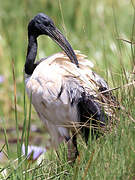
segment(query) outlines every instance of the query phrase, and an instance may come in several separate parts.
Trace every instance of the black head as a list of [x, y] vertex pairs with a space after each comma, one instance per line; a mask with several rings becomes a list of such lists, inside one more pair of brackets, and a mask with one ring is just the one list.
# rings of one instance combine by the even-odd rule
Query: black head
[[39, 13], [31, 20], [28, 26], [28, 34], [29, 36], [33, 35], [36, 39], [39, 35], [47, 35], [57, 43], [64, 51], [73, 63], [74, 63], [79, 67], [77, 59], [75, 54], [71, 46], [64, 36], [63, 35], [55, 26], [51, 18], [46, 15], [42, 13]]
[[46, 34], [44, 35], [49, 35], [48, 32], [51, 28], [54, 29], [55, 29], [55, 26], [52, 20], [46, 15], [42, 13], [40, 13], [32, 19], [28, 25], [28, 34], [32, 34], [36, 36], [37, 37], [40, 35]]

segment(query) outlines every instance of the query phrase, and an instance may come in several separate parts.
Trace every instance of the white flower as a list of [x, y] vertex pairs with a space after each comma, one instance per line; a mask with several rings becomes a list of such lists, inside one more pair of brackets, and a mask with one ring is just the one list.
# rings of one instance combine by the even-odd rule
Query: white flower
[[[31, 145], [29, 146], [28, 144], [28, 150], [27, 159], [30, 160], [34, 161], [38, 159], [40, 155], [46, 152], [46, 149], [42, 147], [39, 147]], [[23, 143], [22, 148], [22, 152], [24, 156], [25, 154], [25, 146]]]
[[5, 79], [4, 76], [0, 75], [0, 84], [2, 84], [3, 83]]

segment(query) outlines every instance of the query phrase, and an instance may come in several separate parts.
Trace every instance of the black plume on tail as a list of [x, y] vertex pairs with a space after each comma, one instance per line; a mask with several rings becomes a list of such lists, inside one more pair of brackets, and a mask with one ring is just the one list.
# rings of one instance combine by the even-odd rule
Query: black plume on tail
[[[85, 95], [87, 94], [83, 93], [81, 98], [79, 100], [78, 106], [78, 110], [80, 117], [80, 123], [85, 126], [82, 126], [81, 130], [84, 135], [84, 136], [86, 143], [87, 143], [89, 136], [90, 132], [90, 128], [91, 130], [91, 134], [93, 135], [97, 134], [98, 137], [98, 131], [97, 131], [99, 127], [104, 127], [108, 119], [107, 115], [104, 112], [102, 108], [99, 104], [100, 103], [96, 102], [94, 96], [90, 95]], [[90, 127], [91, 125], [91, 128]]]
[[[77, 82], [77, 80], [72, 78], [71, 81], [69, 78], [66, 84], [66, 88], [71, 105], [72, 106], [77, 106], [79, 119], [80, 123], [80, 128], [82, 132], [84, 135], [86, 143], [87, 143], [89, 136], [90, 129], [90, 125], [96, 128], [92, 128], [92, 134], [94, 135], [97, 131], [97, 127], [101, 127], [105, 126], [108, 119], [107, 115], [104, 112], [103, 107], [97, 102], [95, 97], [91, 95], [86, 93], [85, 89]], [[82, 128], [81, 126], [82, 124]]]

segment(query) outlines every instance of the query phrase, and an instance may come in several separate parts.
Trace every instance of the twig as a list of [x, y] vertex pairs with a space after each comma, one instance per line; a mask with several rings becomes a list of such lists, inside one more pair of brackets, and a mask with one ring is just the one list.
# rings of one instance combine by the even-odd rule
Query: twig
[[125, 114], [123, 113], [128, 114], [129, 119], [133, 121], [134, 123], [135, 121], [135, 120], [131, 115], [129, 112], [127, 112], [125, 107], [124, 106], [120, 106], [120, 107], [123, 111], [122, 110], [123, 114]]
[[132, 42], [132, 41], [121, 38], [117, 38], [117, 40], [121, 40], [125, 42], [129, 43], [133, 45], [135, 45], [135, 42]]
[[93, 158], [95, 151], [95, 149], [92, 153], [92, 155], [90, 157], [85, 169], [84, 174], [82, 180], [85, 180], [87, 173], [93, 159]]
[[122, 86], [114, 87], [116, 88], [108, 89], [106, 90], [98, 93], [97, 96], [101, 94], [103, 94], [107, 92], [108, 92], [122, 88], [125, 88], [132, 85], [135, 85], [135, 81], [133, 81], [129, 83]]

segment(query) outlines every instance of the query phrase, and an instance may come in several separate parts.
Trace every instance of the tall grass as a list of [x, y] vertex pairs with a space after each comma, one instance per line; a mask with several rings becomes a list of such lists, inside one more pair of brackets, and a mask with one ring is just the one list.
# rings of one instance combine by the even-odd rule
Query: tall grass
[[[87, 0], [83, 1], [79, 0], [57, 0], [53, 1], [48, 0], [35, 2], [26, 0], [22, 1], [15, 0], [10, 2], [0, 0], [0, 58], [1, 62], [0, 71], [0, 75], [5, 76], [5, 81], [0, 86], [0, 129], [0, 152], [4, 152], [6, 159], [0, 159], [0, 178], [3, 179], [84, 179], [135, 179], [135, 172], [134, 168], [135, 164], [135, 135], [134, 131], [135, 121], [135, 85], [134, 83], [135, 75], [135, 6], [134, 1], [120, 0], [121, 1], [93, 0]], [[21, 157], [21, 151], [22, 143], [25, 142], [26, 148], [25, 153], [27, 157], [27, 147], [29, 143], [30, 131], [31, 124], [41, 128], [42, 126], [38, 119], [36, 114], [32, 108], [30, 103], [24, 93], [25, 90], [23, 80], [23, 67], [25, 60], [27, 45], [27, 25], [30, 19], [39, 12], [43, 12], [51, 16], [57, 26], [67, 37], [74, 49], [78, 49], [87, 54], [89, 59], [95, 64], [94, 69], [99, 74], [104, 77], [112, 88], [117, 87], [114, 92], [120, 103], [122, 109], [118, 112], [117, 119], [120, 122], [110, 132], [96, 140], [89, 139], [89, 143], [87, 147], [80, 137], [78, 142], [80, 154], [73, 168], [67, 163], [66, 154], [66, 144], [61, 144], [58, 151], [59, 157], [53, 150], [48, 151], [45, 155], [44, 159], [38, 165], [37, 161], [33, 164], [27, 161], [26, 157]], [[43, 37], [38, 40], [39, 43], [38, 58], [49, 55], [61, 50], [49, 38]], [[45, 146], [46, 142], [42, 134], [43, 139], [41, 144]], [[12, 133], [7, 132], [10, 128], [14, 129]], [[16, 143], [11, 143], [11, 139], [16, 139]], [[14, 59], [14, 65], [12, 68], [12, 59]], [[37, 135], [32, 134], [35, 139]], [[33, 139], [30, 143], [33, 144]], [[20, 126], [22, 130], [20, 132]]]

